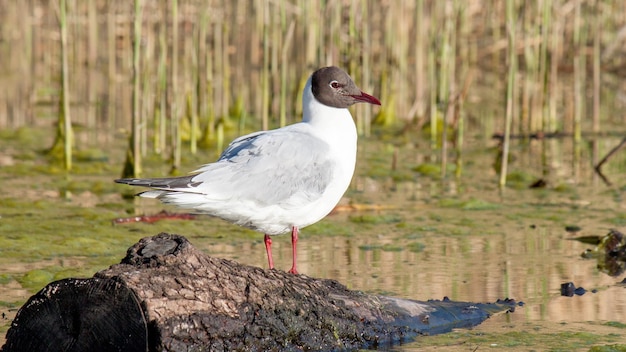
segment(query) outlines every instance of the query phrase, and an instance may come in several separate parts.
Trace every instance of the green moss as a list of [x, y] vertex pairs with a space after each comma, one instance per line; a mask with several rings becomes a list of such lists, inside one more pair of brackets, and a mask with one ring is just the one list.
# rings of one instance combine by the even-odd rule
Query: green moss
[[616, 216], [608, 219], [608, 222], [616, 226], [626, 226], [626, 214], [619, 214]]
[[592, 347], [589, 351], [590, 352], [626, 352], [626, 345], [624, 344], [612, 344], [614, 345], [596, 346]]
[[380, 248], [384, 251], [389, 252], [400, 252], [404, 250], [404, 247], [400, 245], [392, 244], [385, 244]]
[[409, 243], [406, 247], [410, 252], [419, 253], [419, 252], [423, 252], [426, 246], [426, 245], [420, 242], [411, 242], [413, 243]]
[[479, 199], [472, 199], [462, 204], [462, 209], [469, 210], [490, 210], [499, 209], [501, 205], [494, 203], [493, 203]]
[[310, 226], [303, 230], [303, 233], [307, 234], [331, 236], [342, 236], [346, 237], [353, 236], [356, 231], [353, 226], [348, 226], [350, 225], [343, 222], [330, 221], [332, 220], [328, 219], [319, 222]]
[[81, 162], [108, 162], [109, 158], [107, 154], [103, 151], [97, 148], [86, 148], [88, 149], [78, 150], [74, 155], [76, 161]]
[[618, 328], [626, 329], [626, 323], [619, 322], [615, 321], [608, 321], [610, 322], [606, 322], [605, 325]]
[[536, 177], [530, 173], [523, 171], [516, 170], [511, 172], [507, 174], [506, 184], [509, 188], [521, 190], [524, 189], [528, 189], [531, 184], [536, 181]]
[[381, 224], [398, 223], [402, 221], [401, 217], [397, 215], [389, 214], [376, 215], [370, 214], [364, 214], [360, 215], [349, 216], [350, 221], [355, 223], [374, 224]]
[[401, 170], [397, 171], [392, 171], [391, 174], [392, 179], [396, 182], [407, 182], [412, 181], [416, 178], [415, 177], [414, 173], [410, 172], [407, 170]]
[[425, 176], [427, 176], [435, 178], [439, 178], [441, 175], [441, 165], [437, 164], [424, 163], [417, 166], [413, 168], [413, 171], [415, 171]]
[[0, 274], [0, 285], [4, 285], [9, 283], [14, 280], [13, 276], [8, 274]]
[[371, 251], [376, 249], [380, 249], [381, 247], [381, 245], [375, 244], [368, 244], [366, 245], [362, 245], [358, 246], [359, 250], [366, 251]]
[[43, 287], [50, 282], [54, 278], [54, 274], [47, 270], [39, 269], [35, 269], [27, 272], [20, 278], [18, 278], [18, 282], [25, 288], [33, 289], [39, 289]]
[[460, 208], [466, 210], [492, 210], [497, 209], [501, 207], [501, 205], [496, 203], [492, 203], [484, 200], [478, 199], [473, 198], [469, 200], [463, 200], [447, 198], [448, 199], [441, 199], [438, 204], [442, 207]]
[[554, 187], [554, 191], [562, 193], [572, 193], [576, 191], [576, 189], [569, 184], [561, 183]]

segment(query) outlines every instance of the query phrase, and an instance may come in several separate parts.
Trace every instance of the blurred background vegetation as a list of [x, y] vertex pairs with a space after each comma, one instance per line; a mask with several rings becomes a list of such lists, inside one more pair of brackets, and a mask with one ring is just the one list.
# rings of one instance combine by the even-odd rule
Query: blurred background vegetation
[[405, 132], [418, 131], [431, 140], [431, 147], [446, 150], [448, 142], [462, 149], [464, 133], [491, 138], [494, 133], [506, 143], [509, 137], [538, 138], [560, 134], [579, 140], [584, 133], [609, 133], [601, 127], [624, 124], [626, 116], [603, 113], [626, 105], [623, 77], [626, 73], [626, 2], [615, 0], [505, 0], [388, 1], [370, 0], [314, 1], [302, 0], [204, 0], [136, 1], [94, 0], [18, 1], [0, 0], [0, 128], [9, 130], [37, 126], [49, 127], [57, 137], [50, 151], [71, 168], [71, 149], [109, 146], [115, 133], [127, 133], [130, 141], [125, 174], [141, 174], [141, 156], [158, 153], [171, 161], [174, 174], [179, 167], [181, 151], [192, 153], [206, 146], [223, 147], [225, 130], [235, 134], [281, 126], [300, 120], [300, 92], [309, 74], [319, 66], [336, 65], [345, 68], [363, 90], [379, 97], [384, 105], [374, 113], [368, 105], [355, 106], [358, 129], [362, 135], [370, 135], [373, 126], [400, 127]]

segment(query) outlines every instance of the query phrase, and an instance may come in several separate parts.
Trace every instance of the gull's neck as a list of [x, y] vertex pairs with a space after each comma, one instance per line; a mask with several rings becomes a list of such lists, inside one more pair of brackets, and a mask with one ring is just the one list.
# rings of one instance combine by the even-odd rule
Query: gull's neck
[[356, 144], [356, 135], [357, 137], [356, 127], [351, 114], [347, 108], [337, 108], [328, 106], [321, 103], [314, 97], [311, 87], [311, 78], [309, 78], [305, 86], [302, 99], [303, 109], [303, 117], [302, 121], [311, 125], [317, 131], [324, 135], [319, 137], [326, 140], [333, 139], [342, 139], [347, 138], [350, 143], [353, 139]]

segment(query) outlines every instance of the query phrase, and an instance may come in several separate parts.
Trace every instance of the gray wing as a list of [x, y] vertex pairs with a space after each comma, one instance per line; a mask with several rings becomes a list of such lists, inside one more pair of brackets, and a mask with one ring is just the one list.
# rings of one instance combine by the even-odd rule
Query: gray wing
[[329, 156], [329, 145], [312, 135], [296, 128], [284, 128], [265, 132], [259, 132], [241, 137], [233, 141], [223, 153], [216, 163], [208, 164], [197, 170], [198, 174], [188, 179], [189, 184], [197, 185], [192, 192], [206, 194], [208, 199], [221, 199], [236, 198], [265, 205], [278, 204], [297, 207], [301, 204], [317, 199], [321, 196], [331, 181], [335, 164]]

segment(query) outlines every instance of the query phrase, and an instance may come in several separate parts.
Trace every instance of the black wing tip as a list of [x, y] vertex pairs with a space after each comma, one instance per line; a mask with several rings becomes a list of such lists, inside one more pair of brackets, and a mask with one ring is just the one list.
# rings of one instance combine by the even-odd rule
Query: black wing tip
[[196, 187], [203, 182], [191, 182], [192, 178], [196, 176], [196, 174], [191, 175], [178, 177], [168, 178], [153, 178], [149, 179], [131, 178], [127, 178], [115, 179], [114, 182], [131, 186], [152, 187], [150, 188], [162, 189], [183, 188]]

